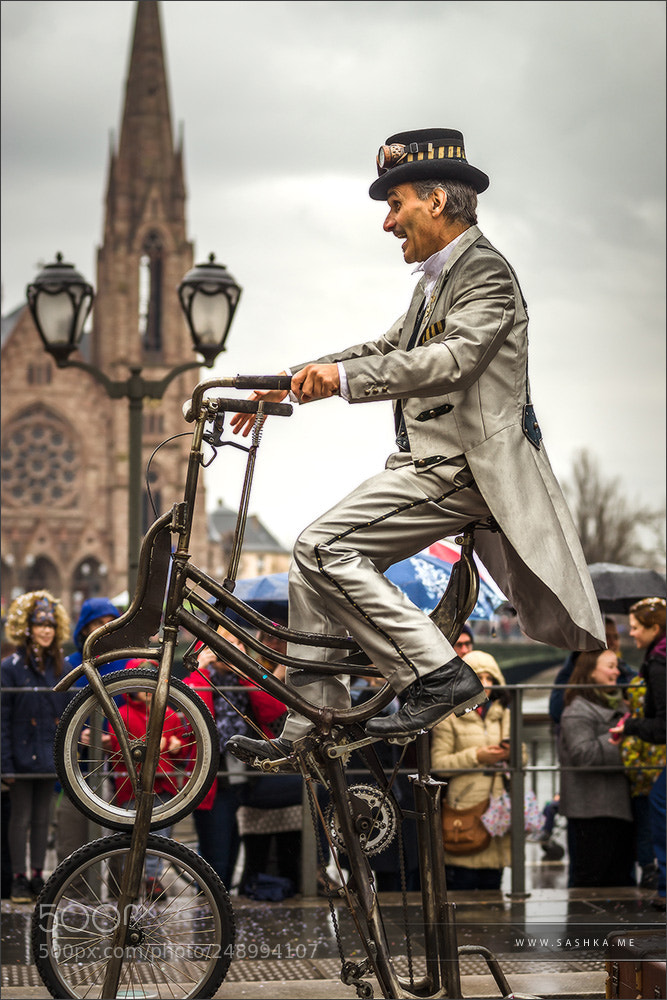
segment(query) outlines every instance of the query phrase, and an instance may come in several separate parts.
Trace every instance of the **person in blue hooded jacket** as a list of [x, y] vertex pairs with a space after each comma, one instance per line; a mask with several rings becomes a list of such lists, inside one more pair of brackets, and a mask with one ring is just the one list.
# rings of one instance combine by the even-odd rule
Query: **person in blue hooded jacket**
[[[88, 636], [98, 628], [114, 620], [120, 616], [120, 611], [108, 597], [94, 597], [83, 602], [73, 634], [76, 651], [66, 658], [67, 671], [81, 665], [83, 657], [83, 647]], [[98, 668], [101, 675], [124, 668], [128, 660], [123, 659], [106, 664]], [[80, 677], [75, 684], [76, 688], [86, 686], [87, 682], [85, 677]]]
[[[88, 820], [69, 799], [65, 792], [59, 786], [55, 817], [55, 842], [57, 858], [59, 863], [71, 853], [89, 841]], [[65, 661], [65, 671], [70, 671], [81, 664], [84, 644], [88, 636], [98, 628], [118, 618], [121, 613], [108, 597], [94, 597], [83, 602], [73, 635], [76, 651], [68, 656]], [[98, 672], [103, 675], [126, 667], [126, 659], [111, 662], [100, 667]], [[84, 676], [76, 681], [74, 687], [79, 688], [86, 686], [88, 682]]]

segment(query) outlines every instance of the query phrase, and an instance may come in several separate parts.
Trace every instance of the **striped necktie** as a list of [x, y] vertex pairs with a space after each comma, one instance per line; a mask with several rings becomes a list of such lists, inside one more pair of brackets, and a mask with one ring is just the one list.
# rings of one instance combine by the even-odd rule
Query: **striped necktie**
[[[399, 450], [406, 452], [410, 450], [409, 442], [403, 414], [402, 400], [399, 398], [396, 404], [395, 417], [396, 443]], [[418, 339], [421, 324], [425, 313], [427, 301], [425, 295], [418, 310], [412, 332], [406, 348], [407, 351], [412, 350], [416, 344]]]

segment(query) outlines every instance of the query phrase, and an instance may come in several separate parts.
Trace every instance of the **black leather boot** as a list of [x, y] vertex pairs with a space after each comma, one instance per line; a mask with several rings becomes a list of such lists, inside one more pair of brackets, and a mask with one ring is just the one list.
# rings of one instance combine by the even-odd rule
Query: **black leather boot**
[[452, 713], [460, 716], [488, 700], [483, 687], [474, 670], [458, 656], [441, 667], [416, 681], [406, 689], [407, 698], [399, 711], [389, 716], [379, 716], [368, 721], [366, 731], [370, 736], [389, 737], [411, 734], [430, 729]]
[[[272, 740], [253, 739], [239, 735], [235, 735], [228, 740], [225, 746], [225, 750], [244, 763], [256, 769], [262, 769], [263, 761], [274, 761], [289, 757], [292, 753], [294, 747], [290, 741], [279, 738]], [[294, 761], [287, 761], [276, 770], [283, 772], [294, 772], [298, 770]]]

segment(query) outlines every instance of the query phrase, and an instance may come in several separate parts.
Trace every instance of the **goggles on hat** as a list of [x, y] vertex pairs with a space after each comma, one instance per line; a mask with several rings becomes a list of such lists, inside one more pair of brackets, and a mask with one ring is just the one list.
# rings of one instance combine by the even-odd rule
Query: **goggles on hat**
[[408, 145], [397, 143], [381, 146], [376, 157], [378, 176], [382, 176], [389, 169], [401, 163], [406, 163], [423, 160], [435, 160], [452, 159], [462, 161], [466, 161], [463, 145], [452, 145], [434, 146], [432, 142], [421, 143], [413, 142]]

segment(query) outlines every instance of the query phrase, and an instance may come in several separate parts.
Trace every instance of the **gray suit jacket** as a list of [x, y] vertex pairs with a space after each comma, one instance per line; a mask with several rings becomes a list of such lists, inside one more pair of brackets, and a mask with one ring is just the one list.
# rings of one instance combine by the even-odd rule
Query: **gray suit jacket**
[[522, 629], [533, 638], [567, 649], [599, 648], [605, 645], [604, 627], [577, 533], [542, 444], [532, 444], [522, 429], [523, 410], [528, 398], [527, 367], [527, 314], [517, 279], [507, 262], [475, 225], [464, 233], [438, 278], [428, 310], [421, 323], [418, 345], [406, 351], [423, 296], [423, 280], [418, 283], [408, 310], [383, 337], [318, 359], [322, 363], [343, 362], [352, 403], [384, 399], [401, 400], [415, 469], [422, 472], [449, 458], [464, 455], [487, 504], [503, 532], [478, 532], [475, 546], [481, 558], [516, 609]]

